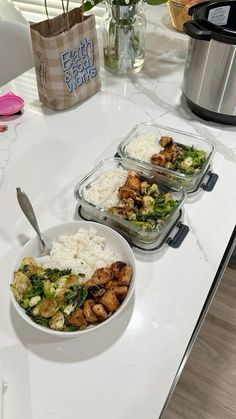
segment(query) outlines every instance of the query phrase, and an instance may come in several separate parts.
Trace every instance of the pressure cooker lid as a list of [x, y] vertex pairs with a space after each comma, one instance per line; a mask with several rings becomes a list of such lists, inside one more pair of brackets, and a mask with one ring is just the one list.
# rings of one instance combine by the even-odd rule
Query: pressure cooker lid
[[[192, 17], [192, 21], [197, 23], [202, 29], [207, 31], [208, 35], [204, 38], [207, 40], [212, 38], [221, 42], [233, 44], [236, 44], [236, 0], [229, 0], [225, 1], [217, 0], [215, 1], [209, 1], [201, 3], [195, 5], [189, 9], [189, 13]], [[208, 34], [211, 33], [211, 36]]]

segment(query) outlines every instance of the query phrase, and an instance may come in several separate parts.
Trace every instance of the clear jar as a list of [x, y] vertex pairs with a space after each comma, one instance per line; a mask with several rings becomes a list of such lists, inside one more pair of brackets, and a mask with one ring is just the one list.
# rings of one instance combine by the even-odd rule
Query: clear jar
[[103, 42], [104, 64], [105, 68], [109, 71], [121, 74], [131, 73], [135, 73], [141, 70], [144, 64], [145, 54], [145, 38], [146, 20], [144, 15], [142, 12], [142, 2], [135, 3], [127, 5], [119, 5], [108, 2], [107, 5], [107, 12], [103, 19], [102, 28]]
[[191, 20], [191, 16], [188, 14], [189, 8], [198, 3], [200, 3], [206, 0], [168, 0], [167, 4], [172, 25], [175, 29], [182, 31], [183, 29], [183, 24], [188, 21]]

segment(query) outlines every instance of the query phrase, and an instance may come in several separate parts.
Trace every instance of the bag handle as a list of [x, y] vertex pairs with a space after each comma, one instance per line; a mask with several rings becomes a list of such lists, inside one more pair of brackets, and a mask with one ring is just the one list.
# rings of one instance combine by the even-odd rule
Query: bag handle
[[[64, 0], [61, 0], [62, 7], [63, 13], [65, 17], [66, 21], [64, 22], [66, 22], [65, 26], [68, 31], [69, 29], [69, 16], [68, 18], [69, 6], [70, 0], [65, 0], [66, 2], [66, 7], [65, 9]], [[50, 29], [50, 21], [49, 17], [47, 4], [47, 0], [44, 0], [44, 5], [48, 21], [49, 27], [49, 31]], [[82, 20], [83, 22], [84, 6], [84, 0], [82, 0], [82, 9], [81, 7], [82, 13]]]

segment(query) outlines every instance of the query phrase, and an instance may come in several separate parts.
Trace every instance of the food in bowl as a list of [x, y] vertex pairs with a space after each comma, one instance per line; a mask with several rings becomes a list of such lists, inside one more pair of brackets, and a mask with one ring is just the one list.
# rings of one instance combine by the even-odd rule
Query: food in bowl
[[[144, 230], [154, 230], [161, 226], [176, 206], [177, 202], [172, 196], [170, 192], [162, 192], [156, 183], [150, 183], [146, 180], [144, 180], [134, 171], [128, 171], [119, 166], [119, 172], [118, 174], [118, 168], [101, 174], [91, 183], [90, 187], [84, 190], [84, 199], [92, 203], [97, 206], [104, 208], [113, 214], [126, 220], [132, 224]], [[121, 178], [122, 182], [119, 181], [119, 173]], [[122, 186], [117, 187], [118, 183]], [[111, 202], [114, 204], [110, 207]]]
[[20, 267], [14, 272], [11, 284], [11, 289], [15, 299], [30, 319], [38, 325], [60, 332], [70, 332], [83, 330], [93, 325], [95, 326], [111, 317], [120, 307], [127, 295], [132, 281], [133, 271], [133, 266], [129, 263], [119, 260], [117, 254], [107, 244], [105, 238], [98, 234], [94, 228], [85, 229], [81, 228], [75, 234], [59, 236], [52, 244], [50, 255], [36, 259], [32, 257], [24, 257], [21, 262]]
[[171, 136], [167, 135], [162, 135], [158, 142], [154, 134], [149, 133], [134, 136], [126, 146], [125, 150], [128, 156], [144, 161], [161, 166], [174, 171], [188, 175], [192, 175], [198, 173], [203, 166], [206, 160], [206, 152], [203, 150], [197, 149], [193, 146], [189, 147], [175, 142]]

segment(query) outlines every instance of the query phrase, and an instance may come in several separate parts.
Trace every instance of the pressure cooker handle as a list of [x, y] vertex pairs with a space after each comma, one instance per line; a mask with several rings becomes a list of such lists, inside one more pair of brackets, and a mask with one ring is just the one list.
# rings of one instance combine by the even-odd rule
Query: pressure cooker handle
[[195, 17], [194, 16], [195, 11], [196, 11], [201, 8], [205, 5], [209, 3], [209, 0], [199, 3], [195, 4], [188, 9], [188, 15]]
[[196, 21], [188, 21], [184, 23], [183, 28], [185, 33], [192, 38], [202, 40], [210, 41], [212, 36], [212, 31], [208, 30], [203, 27], [202, 27], [200, 23]]

